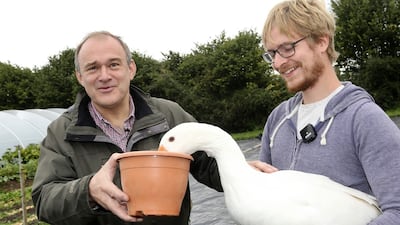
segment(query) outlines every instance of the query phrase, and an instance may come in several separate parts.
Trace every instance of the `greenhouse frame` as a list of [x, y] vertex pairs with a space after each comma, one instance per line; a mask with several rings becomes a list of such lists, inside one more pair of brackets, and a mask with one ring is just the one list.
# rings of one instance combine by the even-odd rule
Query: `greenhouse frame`
[[66, 109], [60, 108], [50, 108], [46, 109], [37, 109], [15, 110], [6, 110], [0, 111], [0, 157], [9, 149], [14, 150], [18, 146], [24, 148], [31, 144], [39, 144], [47, 134], [47, 128], [50, 123], [61, 115]]

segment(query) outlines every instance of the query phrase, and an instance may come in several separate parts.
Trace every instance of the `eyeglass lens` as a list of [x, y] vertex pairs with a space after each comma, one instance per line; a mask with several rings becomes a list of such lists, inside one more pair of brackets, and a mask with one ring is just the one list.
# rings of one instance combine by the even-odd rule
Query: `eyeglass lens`
[[269, 50], [262, 55], [263, 59], [267, 62], [272, 63], [275, 57], [276, 53], [278, 53], [281, 57], [286, 58], [288, 58], [294, 55], [295, 53], [295, 48], [296, 44], [305, 39], [307, 36], [291, 43], [285, 43], [279, 46], [277, 49], [273, 50]]

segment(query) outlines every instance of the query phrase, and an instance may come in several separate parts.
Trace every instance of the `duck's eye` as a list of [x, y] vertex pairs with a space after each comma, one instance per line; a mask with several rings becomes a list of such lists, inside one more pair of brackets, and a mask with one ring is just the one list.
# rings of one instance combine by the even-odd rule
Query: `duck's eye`
[[168, 140], [170, 141], [168, 142], [172, 142], [176, 139], [172, 136], [171, 137], [170, 136]]

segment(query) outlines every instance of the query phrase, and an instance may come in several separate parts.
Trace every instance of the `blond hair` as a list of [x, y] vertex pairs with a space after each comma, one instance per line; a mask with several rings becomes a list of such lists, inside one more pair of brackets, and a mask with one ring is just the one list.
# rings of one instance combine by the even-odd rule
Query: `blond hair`
[[329, 45], [327, 51], [328, 56], [332, 63], [335, 62], [339, 55], [334, 46], [335, 22], [333, 15], [328, 12], [323, 1], [319, 0], [287, 0], [280, 3], [273, 7], [268, 16], [264, 25], [262, 36], [262, 42], [265, 47], [271, 38], [271, 30], [274, 25], [279, 29], [281, 33], [290, 37], [294, 37], [294, 35], [307, 36], [311, 37], [316, 43], [320, 37], [327, 35], [329, 38]]

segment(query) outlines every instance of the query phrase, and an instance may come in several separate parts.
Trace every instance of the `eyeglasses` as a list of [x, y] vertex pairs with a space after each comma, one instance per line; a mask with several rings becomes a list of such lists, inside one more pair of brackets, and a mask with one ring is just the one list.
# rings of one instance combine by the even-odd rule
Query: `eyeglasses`
[[275, 57], [277, 52], [281, 57], [286, 58], [288, 58], [294, 55], [295, 53], [295, 46], [301, 41], [307, 38], [309, 36], [306, 36], [294, 42], [290, 43], [284, 43], [279, 46], [274, 50], [269, 50], [262, 55], [263, 59], [267, 62], [269, 63], [273, 63]]

